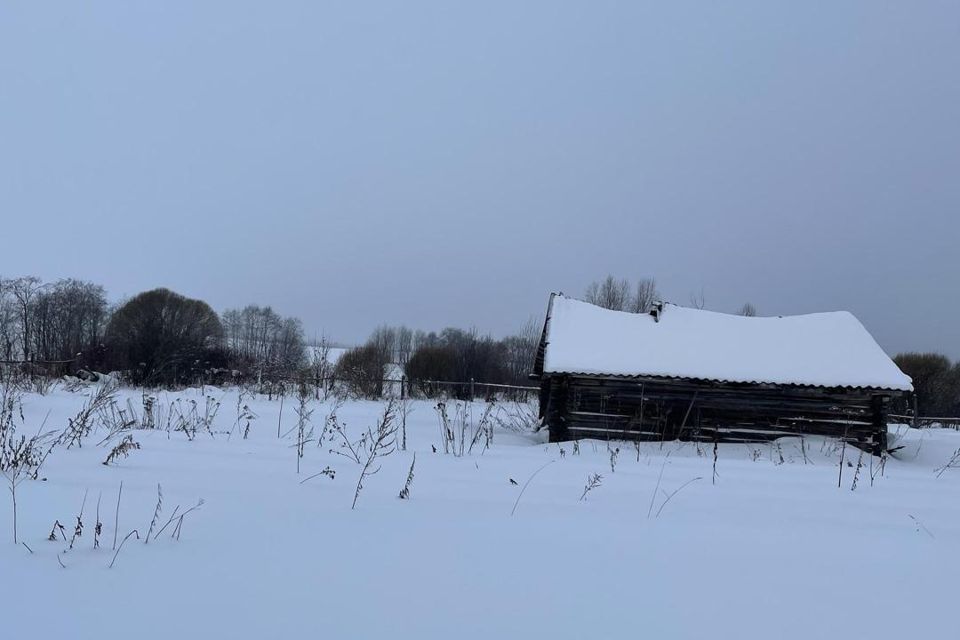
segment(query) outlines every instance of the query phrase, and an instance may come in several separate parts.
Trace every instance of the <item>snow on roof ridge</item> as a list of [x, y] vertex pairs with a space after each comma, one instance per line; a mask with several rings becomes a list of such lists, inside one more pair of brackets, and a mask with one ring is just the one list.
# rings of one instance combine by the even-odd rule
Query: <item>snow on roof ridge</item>
[[651, 315], [609, 310], [559, 294], [552, 296], [544, 365], [544, 372], [623, 376], [657, 376], [734, 382], [887, 389], [909, 391], [913, 385], [875, 341], [861, 322], [849, 311], [830, 311], [788, 316], [763, 316], [749, 317], [664, 303], [658, 321]]

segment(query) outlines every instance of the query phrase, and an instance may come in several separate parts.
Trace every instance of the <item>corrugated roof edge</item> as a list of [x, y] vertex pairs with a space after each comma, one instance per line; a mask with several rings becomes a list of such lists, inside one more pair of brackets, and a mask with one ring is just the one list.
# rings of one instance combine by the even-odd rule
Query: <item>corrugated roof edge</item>
[[573, 371], [548, 371], [544, 370], [541, 375], [567, 375], [603, 379], [632, 380], [650, 379], [667, 380], [679, 380], [697, 382], [711, 382], [727, 384], [758, 385], [773, 385], [781, 387], [856, 390], [879, 391], [889, 391], [901, 393], [905, 393], [911, 390], [894, 387], [860, 386], [840, 385], [825, 385], [794, 383], [788, 383], [760, 380], [737, 380], [714, 378], [699, 378], [676, 376], [667, 376], [647, 374], [628, 375], [624, 374], [602, 374]]

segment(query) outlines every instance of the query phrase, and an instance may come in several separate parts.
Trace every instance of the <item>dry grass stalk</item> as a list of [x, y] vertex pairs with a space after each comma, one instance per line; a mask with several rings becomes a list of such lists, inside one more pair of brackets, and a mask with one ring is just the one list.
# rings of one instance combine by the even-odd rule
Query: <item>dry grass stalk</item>
[[416, 459], [416, 453], [414, 453], [410, 468], [404, 486], [399, 493], [398, 497], [401, 499], [409, 499], [412, 483], [414, 479], [414, 471]]
[[132, 435], [128, 434], [112, 449], [102, 464], [108, 466], [113, 462], [120, 458], [127, 458], [133, 450], [139, 450], [141, 447], [139, 443], [135, 442]]
[[601, 486], [602, 484], [602, 476], [599, 474], [593, 474], [588, 477], [587, 482], [584, 488], [584, 490], [580, 498], [580, 501], [585, 501], [589, 492]]
[[120, 544], [119, 548], [117, 548], [114, 556], [108, 568], [113, 568], [115, 562], [123, 546], [127, 540], [131, 535], [135, 535], [137, 540], [139, 540], [139, 532], [135, 529], [127, 534], [124, 538]]
[[382, 415], [377, 424], [375, 431], [368, 431], [368, 435], [365, 460], [356, 486], [355, 493], [351, 509], [355, 509], [358, 500], [365, 480], [369, 477], [379, 472], [380, 468], [378, 460], [391, 454], [396, 448], [397, 425], [395, 424], [396, 400], [392, 398], [387, 401]]
[[145, 539], [145, 544], [148, 544], [152, 533], [156, 525], [162, 509], [162, 489], [160, 484], [158, 482], [158, 499], [153, 517], [150, 524], [147, 535]]
[[[555, 460], [551, 460], [536, 470], [526, 481], [520, 491], [514, 504], [510, 515], [513, 516], [525, 491], [533, 479], [544, 469], [555, 462]], [[512, 482], [516, 483], [511, 479]]]

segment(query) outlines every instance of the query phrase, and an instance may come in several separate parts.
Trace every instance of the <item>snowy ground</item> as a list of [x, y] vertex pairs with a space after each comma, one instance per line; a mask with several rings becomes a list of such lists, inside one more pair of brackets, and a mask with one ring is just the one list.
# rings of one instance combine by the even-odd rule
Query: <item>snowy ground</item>
[[[960, 468], [934, 473], [960, 445], [960, 432], [945, 430], [906, 431], [903, 449], [871, 483], [869, 464], [861, 469], [855, 491], [850, 490], [856, 467], [846, 467], [838, 489], [839, 449], [829, 440], [808, 439], [806, 464], [797, 440], [772, 445], [720, 445], [714, 485], [712, 450], [689, 445], [645, 443], [622, 443], [613, 472], [606, 443], [585, 441], [578, 448], [545, 444], [543, 436], [496, 431], [491, 449], [462, 457], [444, 454], [433, 402], [416, 402], [408, 421], [408, 450], [392, 454], [365, 486], [355, 510], [350, 510], [360, 465], [330, 451], [332, 443], [309, 443], [296, 474], [293, 398], [285, 399], [280, 438], [276, 437], [280, 402], [260, 396], [248, 402], [256, 417], [247, 440], [235, 428], [237, 391], [207, 390], [222, 403], [213, 430], [190, 441], [180, 432], [134, 430], [140, 448], [111, 466], [101, 465], [111, 446], [95, 446], [105, 433], [94, 434], [79, 448], [55, 450], [43, 470], [44, 481], [27, 482], [19, 489], [19, 535], [34, 551], [13, 544], [9, 502], [0, 503], [0, 615], [4, 637], [69, 638], [293, 638], [499, 638], [668, 638], [955, 637], [960, 627], [954, 608], [960, 565]], [[86, 399], [62, 389], [24, 397], [25, 431], [35, 431], [48, 413], [47, 428], [62, 428]], [[175, 509], [206, 503], [185, 518], [179, 540], [170, 539], [172, 527], [146, 545], [143, 540], [156, 508], [158, 482], [163, 489], [162, 525]], [[340, 408], [339, 416], [354, 436], [374, 424], [383, 404], [353, 401]], [[68, 538], [86, 492], [85, 530], [72, 551], [64, 541], [46, 541], [55, 519], [66, 525]], [[111, 568], [117, 491], [123, 481], [118, 538], [137, 528]], [[199, 390], [160, 395], [160, 406], [175, 400], [205, 402]], [[409, 501], [397, 499], [415, 451], [416, 467]], [[100, 498], [101, 549], [93, 550], [94, 509]], [[319, 432], [330, 405], [315, 402], [312, 425]], [[589, 474], [602, 473], [602, 485], [579, 501]], [[329, 466], [337, 475], [301, 481]], [[542, 466], [511, 515], [526, 480]], [[858, 452], [848, 447], [844, 455], [856, 465]], [[139, 406], [140, 392], [125, 390], [127, 395]], [[666, 496], [690, 481], [662, 507]]]

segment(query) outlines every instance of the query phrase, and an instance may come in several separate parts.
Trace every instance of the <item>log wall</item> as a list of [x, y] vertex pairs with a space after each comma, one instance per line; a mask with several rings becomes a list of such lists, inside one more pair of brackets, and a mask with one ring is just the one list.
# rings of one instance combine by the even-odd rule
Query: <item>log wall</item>
[[804, 434], [838, 437], [878, 455], [886, 447], [886, 415], [890, 399], [899, 392], [883, 390], [808, 387], [781, 385], [724, 383], [658, 378], [610, 378], [589, 376], [549, 375], [542, 379], [541, 412], [549, 427], [551, 442], [587, 438], [639, 440], [683, 440], [687, 441], [754, 442]]

